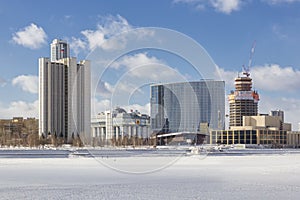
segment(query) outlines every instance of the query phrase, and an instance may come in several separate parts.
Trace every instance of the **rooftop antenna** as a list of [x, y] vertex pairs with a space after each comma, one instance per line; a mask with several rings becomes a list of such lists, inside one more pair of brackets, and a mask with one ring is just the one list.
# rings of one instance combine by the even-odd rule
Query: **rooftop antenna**
[[255, 52], [256, 42], [257, 41], [254, 41], [250, 52], [249, 62], [247, 67], [243, 66], [243, 74], [247, 76], [248, 78], [250, 75], [250, 68], [252, 64], [252, 60], [254, 52]]

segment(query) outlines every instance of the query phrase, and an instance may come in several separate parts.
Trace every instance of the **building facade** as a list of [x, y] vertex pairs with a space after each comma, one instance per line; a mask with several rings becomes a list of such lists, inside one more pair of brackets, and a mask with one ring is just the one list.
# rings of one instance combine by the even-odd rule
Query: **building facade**
[[51, 62], [55, 62], [63, 58], [68, 58], [70, 57], [70, 53], [69, 44], [65, 41], [57, 39], [54, 39], [52, 43], [50, 44], [51, 52]]
[[279, 118], [283, 123], [284, 121], [284, 111], [280, 110], [274, 110], [270, 111], [270, 114], [268, 115], [273, 116], [275, 116]]
[[81, 138], [86, 140], [86, 142], [90, 140], [90, 111], [91, 107], [90, 80], [90, 62], [86, 60], [77, 63], [76, 58], [69, 57], [69, 47], [67, 43], [63, 41], [55, 39], [51, 45], [51, 60], [48, 58], [40, 58], [39, 61], [39, 136], [45, 136], [51, 134], [64, 138], [64, 142], [69, 143], [76, 137], [80, 136]]
[[228, 96], [230, 112], [229, 117], [229, 126], [230, 128], [234, 126], [243, 126], [243, 116], [254, 116], [258, 114], [258, 106], [259, 96], [257, 92], [252, 90], [252, 80], [249, 76], [249, 74], [246, 75], [248, 76], [238, 77], [235, 80], [235, 91], [231, 91], [231, 94]]
[[[265, 129], [274, 130], [291, 131], [292, 127], [291, 128], [291, 123], [286, 123], [283, 121], [282, 120], [283, 118], [279, 116], [263, 115], [259, 115], [255, 116], [244, 116], [243, 119], [243, 127], [253, 127], [257, 129]], [[240, 127], [236, 127], [233, 129], [237, 129]]]
[[300, 147], [300, 132], [290, 131], [292, 130], [291, 123], [284, 123], [284, 111], [278, 110], [270, 111], [270, 114], [258, 114], [258, 106], [259, 96], [257, 92], [252, 90], [252, 81], [249, 71], [244, 71], [242, 77], [235, 78], [235, 91], [231, 92], [228, 97], [229, 101], [230, 116], [229, 123], [229, 130], [216, 130], [210, 129], [209, 139], [209, 143], [214, 145], [218, 144], [231, 145], [237, 144], [254, 145], [261, 145], [269, 147]]
[[28, 146], [30, 143], [30, 139], [34, 138], [38, 136], [38, 119], [34, 118], [26, 118], [26, 119], [22, 117], [14, 117], [11, 119], [0, 119], [0, 146], [4, 145], [5, 146]]
[[227, 145], [236, 144], [259, 145], [263, 145], [271, 147], [282, 147], [288, 145], [288, 131], [269, 130], [267, 129], [254, 129], [244, 128], [246, 129], [234, 130], [233, 130], [211, 131], [210, 138], [211, 144], [223, 144]]
[[199, 132], [201, 122], [202, 123], [208, 123], [210, 128], [223, 130], [225, 126], [224, 120], [225, 118], [225, 84], [223, 81], [205, 80], [201, 80], [203, 81], [162, 84], [156, 84], [151, 86], [151, 95], [150, 99], [151, 109], [151, 127], [154, 134], [181, 132]]
[[[133, 139], [139, 139], [143, 141], [150, 138], [150, 118], [148, 115], [142, 114], [137, 111], [127, 112], [121, 108], [117, 108], [112, 111], [107, 111], [99, 113], [96, 117], [92, 119], [92, 133], [93, 141], [95, 145], [100, 145], [111, 144], [118, 141], [123, 144], [133, 144], [133, 141], [129, 141]], [[123, 141], [128, 140], [125, 142]]]
[[300, 131], [288, 131], [287, 135], [287, 139], [288, 147], [295, 148], [300, 148]]
[[[276, 113], [275, 116], [271, 115], [245, 116], [243, 116], [243, 126], [238, 126], [232, 127], [228, 130], [211, 130], [210, 133], [210, 139], [209, 137], [210, 144], [219, 144], [230, 145], [237, 144], [256, 145], [260, 145], [268, 147], [278, 148], [287, 147], [300, 147], [300, 132], [295, 131], [291, 131], [292, 128], [290, 123], [286, 123], [282, 121], [284, 112], [282, 110], [279, 117]], [[269, 113], [272, 114], [272, 112]]]

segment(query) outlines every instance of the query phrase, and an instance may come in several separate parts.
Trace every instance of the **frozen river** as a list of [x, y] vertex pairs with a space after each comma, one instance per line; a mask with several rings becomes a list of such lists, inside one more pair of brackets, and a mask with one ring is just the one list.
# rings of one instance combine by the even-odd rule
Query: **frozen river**
[[101, 155], [96, 158], [89, 157], [65, 156], [64, 150], [46, 158], [34, 157], [0, 158], [0, 199], [76, 199], [132, 199], [299, 199], [300, 193], [300, 153], [268, 154], [258, 154], [231, 156], [226, 155], [220, 156], [181, 156], [159, 155], [151, 156], [147, 155], [133, 156], [128, 155], [119, 157]]

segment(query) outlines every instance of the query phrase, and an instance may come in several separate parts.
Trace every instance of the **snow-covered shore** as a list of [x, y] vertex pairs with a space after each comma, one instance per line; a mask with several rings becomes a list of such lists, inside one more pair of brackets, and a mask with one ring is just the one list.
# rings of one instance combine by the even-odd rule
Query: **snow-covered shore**
[[[297, 199], [300, 195], [300, 154], [296, 153], [279, 154], [231, 156], [226, 155], [220, 156], [147, 156], [99, 157], [95, 158], [81, 157], [73, 157], [59, 158], [54, 156], [50, 158], [0, 158], [0, 199], [127, 199]], [[132, 173], [136, 171], [142, 173]]]

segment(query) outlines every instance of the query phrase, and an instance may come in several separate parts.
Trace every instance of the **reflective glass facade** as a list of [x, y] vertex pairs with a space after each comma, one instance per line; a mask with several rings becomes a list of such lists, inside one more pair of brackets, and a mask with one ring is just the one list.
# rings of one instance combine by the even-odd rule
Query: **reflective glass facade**
[[192, 132], [199, 131], [200, 123], [209, 123], [209, 127], [213, 129], [225, 129], [225, 85], [224, 81], [204, 80], [203, 81], [178, 83], [162, 84], [156, 84], [151, 86], [151, 127], [154, 133], [164, 133], [188, 131]]

